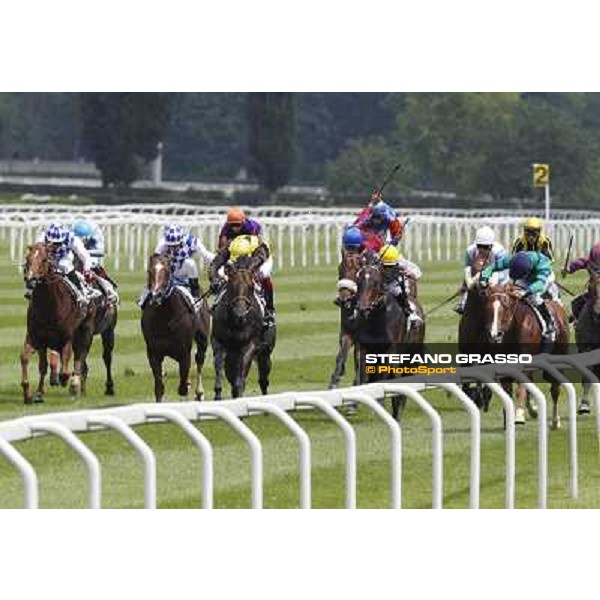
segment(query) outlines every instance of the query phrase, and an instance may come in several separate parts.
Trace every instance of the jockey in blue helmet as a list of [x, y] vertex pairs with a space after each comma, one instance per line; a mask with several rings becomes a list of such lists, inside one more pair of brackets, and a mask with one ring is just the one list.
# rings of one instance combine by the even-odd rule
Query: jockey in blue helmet
[[96, 225], [84, 220], [78, 220], [73, 225], [72, 230], [76, 237], [82, 241], [91, 258], [91, 267], [96, 276], [96, 281], [98, 286], [107, 299], [112, 303], [117, 304], [119, 300], [116, 290], [116, 284], [108, 275], [104, 267], [103, 261], [105, 254], [105, 247], [104, 236], [100, 228]]
[[348, 254], [354, 254], [358, 255], [362, 253], [365, 248], [363, 244], [364, 240], [364, 236], [359, 228], [355, 226], [350, 226], [345, 231], [342, 237], [342, 261], [339, 266], [338, 271], [338, 280], [337, 287], [338, 295], [334, 300], [334, 304], [341, 307], [354, 299], [357, 289], [356, 283], [351, 279], [344, 277], [343, 266], [344, 256]]
[[508, 269], [510, 278], [517, 287], [521, 289], [521, 298], [535, 308], [544, 321], [544, 330], [542, 334], [544, 338], [552, 340], [555, 330], [552, 317], [542, 297], [548, 290], [553, 272], [551, 260], [544, 254], [540, 252], [520, 252], [512, 255], [508, 255], [497, 258], [493, 264], [488, 266], [481, 272], [480, 283], [485, 286], [493, 272]]

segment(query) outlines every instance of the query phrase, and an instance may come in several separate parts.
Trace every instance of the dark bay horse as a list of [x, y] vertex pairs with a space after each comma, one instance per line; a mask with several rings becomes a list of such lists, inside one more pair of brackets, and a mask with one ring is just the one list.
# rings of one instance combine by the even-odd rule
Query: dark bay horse
[[[368, 353], [397, 353], [422, 351], [425, 334], [425, 321], [417, 328], [408, 329], [406, 316], [395, 297], [386, 291], [385, 279], [382, 265], [377, 256], [366, 256], [357, 275], [358, 294], [357, 305], [357, 326], [355, 340], [355, 349], [358, 359], [360, 384], [369, 383], [386, 379], [395, 379], [396, 375], [392, 374], [366, 373], [364, 357]], [[397, 418], [403, 400], [403, 396], [393, 396], [392, 401], [392, 415]], [[421, 314], [423, 310], [418, 307]]]
[[243, 395], [248, 374], [253, 360], [257, 360], [261, 392], [267, 395], [271, 368], [271, 356], [276, 340], [276, 326], [263, 329], [263, 314], [256, 291], [260, 263], [254, 257], [242, 257], [232, 264], [225, 264], [226, 286], [217, 299], [213, 308], [213, 321], [212, 340], [215, 370], [215, 400], [220, 400], [222, 396], [222, 373], [224, 365], [226, 377], [231, 387], [232, 398], [236, 398]]
[[77, 395], [81, 390], [81, 379], [85, 362], [91, 341], [96, 308], [90, 303], [84, 311], [78, 305], [71, 287], [64, 276], [54, 268], [48, 249], [42, 242], [29, 247], [25, 258], [24, 277], [31, 282], [33, 289], [27, 312], [27, 332], [21, 357], [23, 394], [25, 405], [32, 402], [28, 373], [29, 361], [34, 352], [38, 351], [39, 365], [39, 381], [35, 401], [43, 403], [44, 385], [48, 367], [48, 350], [52, 350], [60, 354], [63, 370], [62, 377], [65, 384], [68, 379], [68, 361], [72, 350], [74, 355], [73, 373], [70, 387], [71, 395]]
[[[339, 348], [336, 356], [335, 367], [330, 379], [329, 389], [336, 388], [340, 380], [345, 375], [345, 367], [349, 351], [353, 347], [356, 330], [356, 324], [354, 303], [349, 290], [344, 290], [340, 292], [340, 299], [343, 303], [340, 307], [340, 321]], [[342, 253], [342, 258], [338, 268], [338, 276], [339, 280], [346, 279], [356, 282], [356, 276], [360, 268], [362, 255], [358, 252], [349, 252], [345, 250]], [[355, 375], [353, 385], [359, 384], [359, 370], [355, 360]]]
[[[486, 334], [491, 344], [500, 351], [534, 354], [544, 351], [554, 354], [568, 354], [569, 331], [566, 313], [562, 305], [554, 301], [545, 301], [554, 321], [556, 329], [555, 340], [550, 343], [542, 344], [542, 329], [538, 319], [531, 306], [520, 298], [521, 289], [511, 284], [501, 286], [490, 286], [484, 290], [484, 317]], [[558, 401], [560, 393], [560, 384], [549, 377], [545, 377], [551, 384], [551, 395], [553, 402], [552, 420], [551, 425], [554, 430], [560, 427], [560, 418], [558, 414]], [[517, 389], [516, 410], [525, 411], [526, 389], [520, 384]], [[511, 384], [503, 381], [504, 388], [510, 393]]]
[[[477, 285], [473, 285], [468, 291], [465, 306], [458, 325], [458, 349], [460, 353], [469, 354], [486, 352], [489, 342], [485, 327], [485, 320], [483, 296], [483, 292]], [[461, 386], [465, 392], [481, 410], [487, 411], [491, 397], [491, 391], [480, 383], [471, 384], [466, 383]], [[478, 251], [471, 267], [470, 276], [474, 277], [483, 270], [488, 261], [489, 253]]]
[[195, 362], [197, 371], [196, 376], [195, 400], [203, 400], [204, 392], [201, 374], [204, 363], [210, 330], [210, 313], [206, 301], [202, 300], [199, 310], [195, 311], [191, 308], [182, 291], [171, 285], [170, 276], [170, 259], [152, 255], [148, 264], [148, 281], [149, 297], [142, 311], [141, 326], [146, 345], [148, 359], [154, 379], [155, 402], [163, 402], [165, 388], [163, 380], [162, 364], [166, 356], [178, 362], [179, 372], [178, 394], [182, 397], [187, 396], [189, 385], [188, 378], [191, 365], [191, 354], [194, 341], [196, 342]]
[[[578, 352], [586, 352], [600, 348], [600, 274], [591, 272], [590, 271], [586, 294], [575, 299], [572, 304], [573, 314], [576, 320], [575, 325], [575, 336]], [[578, 410], [579, 414], [590, 414], [589, 394], [592, 386], [588, 383], [583, 383], [583, 396]], [[596, 377], [600, 378], [600, 365], [596, 365], [590, 368]]]

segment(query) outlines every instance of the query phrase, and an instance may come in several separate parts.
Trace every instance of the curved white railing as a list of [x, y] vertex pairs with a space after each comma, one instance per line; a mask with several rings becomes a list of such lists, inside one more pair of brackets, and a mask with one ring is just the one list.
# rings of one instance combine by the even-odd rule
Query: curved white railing
[[[0, 452], [21, 474], [24, 484], [24, 507], [36, 508], [39, 502], [38, 479], [35, 470], [12, 444], [41, 435], [57, 435], [83, 459], [88, 471], [89, 489], [88, 504], [93, 509], [101, 506], [101, 463], [77, 435], [107, 427], [115, 429], [139, 452], [144, 465], [144, 487], [145, 507], [156, 507], [156, 461], [152, 451], [131, 428], [137, 425], [167, 421], [181, 428], [194, 442], [202, 456], [202, 507], [213, 507], [213, 452], [211, 443], [194, 424], [209, 419], [221, 419], [228, 423], [248, 445], [251, 455], [252, 508], [262, 508], [263, 502], [262, 444], [258, 438], [241, 419], [260, 412], [278, 419], [293, 433], [299, 443], [300, 507], [309, 508], [311, 504], [310, 464], [311, 464], [310, 438], [290, 413], [302, 409], [319, 410], [342, 430], [345, 441], [346, 470], [345, 485], [345, 506], [351, 508], [356, 507], [357, 446], [351, 420], [347, 419], [337, 410], [347, 404], [359, 402], [368, 406], [390, 432], [391, 508], [401, 508], [401, 477], [402, 467], [401, 426], [380, 406], [387, 394], [401, 394], [414, 400], [431, 419], [432, 431], [432, 507], [443, 508], [443, 414], [425, 399], [429, 389], [444, 389], [466, 409], [470, 420], [469, 508], [478, 508], [481, 464], [481, 428], [479, 414], [456, 383], [470, 381], [481, 381], [502, 400], [506, 415], [505, 507], [514, 509], [516, 468], [514, 407], [510, 398], [494, 380], [503, 375], [525, 384], [538, 401], [540, 412], [538, 455], [538, 508], [547, 507], [547, 474], [546, 399], [542, 391], [518, 370], [489, 366], [461, 368], [455, 383], [414, 383], [409, 380], [380, 382], [361, 386], [318, 392], [294, 392], [211, 403], [184, 402], [165, 405], [141, 404], [112, 408], [29, 416], [0, 423]], [[563, 370], [576, 368], [591, 386], [600, 386], [589, 368], [600, 364], [600, 349], [585, 354], [565, 356], [538, 355], [529, 370], [544, 371], [563, 383], [569, 395], [569, 496], [575, 500], [578, 496], [577, 417], [574, 410], [574, 385], [566, 380]], [[600, 449], [599, 389], [594, 387], [597, 437]]]

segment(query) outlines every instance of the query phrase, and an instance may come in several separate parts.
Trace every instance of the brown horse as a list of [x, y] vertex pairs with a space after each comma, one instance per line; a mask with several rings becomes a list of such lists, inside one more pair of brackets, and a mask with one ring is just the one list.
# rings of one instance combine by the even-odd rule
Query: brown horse
[[43, 402], [44, 384], [48, 366], [48, 350], [54, 350], [60, 354], [63, 371], [61, 377], [64, 385], [68, 379], [68, 363], [71, 351], [75, 354], [70, 390], [72, 395], [77, 395], [81, 389], [81, 376], [91, 341], [95, 311], [95, 307], [90, 303], [84, 311], [79, 307], [70, 284], [54, 267], [46, 245], [41, 243], [28, 247], [23, 274], [33, 287], [31, 298], [27, 312], [27, 332], [21, 357], [23, 398], [26, 405], [32, 402], [28, 373], [29, 361], [34, 352], [38, 351], [39, 363], [39, 382], [35, 398], [35, 402]]
[[[356, 330], [355, 309], [355, 301], [350, 290], [342, 290], [340, 293], [340, 299], [342, 303], [340, 306], [340, 321], [339, 348], [336, 356], [335, 367], [330, 379], [329, 389], [336, 388], [340, 380], [345, 375], [345, 367], [349, 351], [353, 347]], [[356, 277], [361, 265], [362, 254], [358, 252], [351, 252], [344, 250], [342, 253], [342, 258], [338, 268], [338, 278], [356, 281]], [[355, 360], [355, 370], [354, 385], [357, 385], [359, 381], [359, 370]]]
[[[600, 348], [600, 274], [590, 271], [587, 287], [587, 293], [576, 298], [572, 303], [572, 311], [576, 320], [575, 327], [575, 338], [579, 352], [586, 352]], [[590, 414], [589, 394], [592, 386], [588, 383], [583, 383], [583, 396], [578, 410], [579, 414]], [[596, 377], [600, 377], [600, 365], [590, 367]]]
[[[556, 326], [555, 341], [543, 343], [541, 325], [532, 307], [526, 302], [521, 300], [522, 289], [511, 284], [503, 286], [490, 286], [484, 290], [484, 327], [488, 340], [499, 351], [534, 354], [544, 351], [554, 354], [568, 354], [569, 331], [567, 317], [563, 306], [553, 300], [546, 303]], [[551, 383], [551, 394], [553, 402], [552, 429], [560, 428], [560, 418], [558, 414], [558, 401], [560, 393], [560, 384], [553, 379], [547, 378]], [[526, 391], [520, 384], [517, 389], [516, 408], [524, 415]], [[510, 392], [510, 383], [503, 382], [504, 387]]]
[[269, 378], [272, 364], [271, 356], [276, 340], [276, 326], [264, 329], [262, 311], [256, 292], [260, 262], [252, 257], [242, 257], [232, 264], [225, 264], [226, 286], [213, 305], [213, 328], [211, 341], [213, 348], [215, 372], [215, 400], [220, 400], [222, 396], [222, 373], [224, 365], [226, 377], [231, 387], [232, 398], [236, 398], [243, 395], [247, 378], [252, 362], [256, 357], [259, 374], [259, 383], [262, 394], [268, 394]]
[[[364, 357], [368, 353], [397, 353], [422, 351], [425, 334], [425, 320], [419, 327], [408, 329], [407, 318], [395, 297], [386, 291], [385, 278], [382, 264], [375, 255], [368, 255], [363, 261], [363, 265], [357, 275], [358, 296], [357, 301], [357, 325], [355, 343], [355, 351], [357, 355], [357, 362], [360, 366], [359, 371], [360, 383], [369, 383], [385, 379], [395, 379], [395, 374], [366, 373]], [[392, 401], [392, 413], [395, 419], [404, 400], [402, 396], [393, 396]], [[418, 310], [424, 319], [423, 311], [417, 303]]]
[[163, 402], [165, 389], [163, 378], [162, 366], [165, 356], [174, 359], [179, 365], [179, 379], [178, 394], [182, 397], [187, 396], [189, 385], [188, 378], [191, 365], [191, 355], [194, 339], [196, 343], [196, 376], [195, 399], [199, 401], [205, 397], [201, 374], [205, 358], [210, 328], [210, 314], [208, 306], [204, 298], [197, 312], [189, 303], [183, 292], [171, 283], [169, 259], [154, 255], [148, 261], [148, 281], [149, 297], [142, 311], [141, 326], [146, 345], [147, 355], [154, 379], [154, 389], [156, 402]]

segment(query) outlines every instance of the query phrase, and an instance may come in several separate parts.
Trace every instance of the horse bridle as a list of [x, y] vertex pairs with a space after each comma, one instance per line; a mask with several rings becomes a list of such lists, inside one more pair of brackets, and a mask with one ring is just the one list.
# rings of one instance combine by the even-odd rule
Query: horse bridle
[[[359, 311], [364, 313], [368, 313], [374, 311], [378, 309], [384, 304], [385, 300], [385, 293], [381, 285], [379, 292], [377, 296], [370, 306], [362, 308], [359, 305]], [[367, 264], [362, 266], [359, 270], [356, 275], [356, 280], [358, 283], [362, 271], [368, 269], [376, 270], [378, 269], [377, 265]]]
[[[247, 296], [239, 295], [231, 298], [227, 298], [227, 304], [228, 308], [232, 308], [236, 304], [243, 301], [246, 305], [244, 312], [238, 315], [241, 318], [245, 318], [252, 309], [252, 298]], [[254, 275], [251, 269], [243, 268], [239, 268], [241, 269], [236, 269], [236, 273], [249, 272], [252, 279], [254, 279]]]

